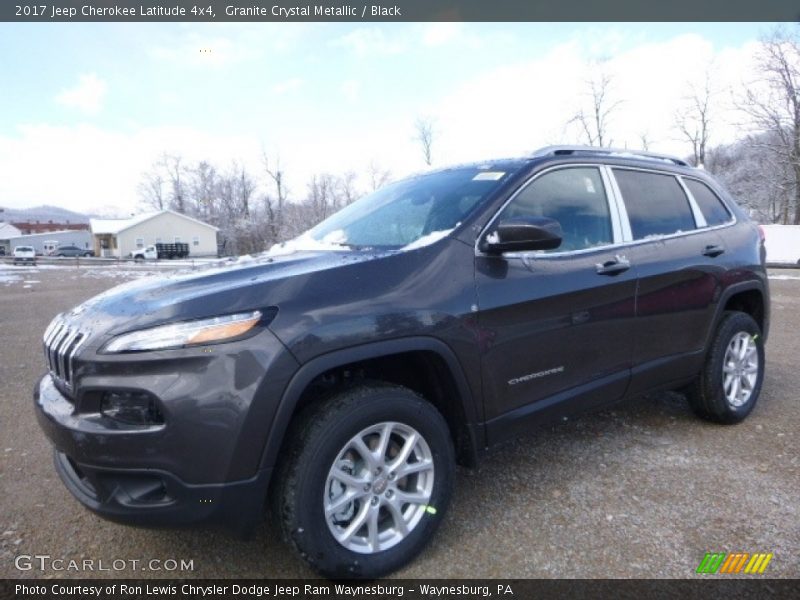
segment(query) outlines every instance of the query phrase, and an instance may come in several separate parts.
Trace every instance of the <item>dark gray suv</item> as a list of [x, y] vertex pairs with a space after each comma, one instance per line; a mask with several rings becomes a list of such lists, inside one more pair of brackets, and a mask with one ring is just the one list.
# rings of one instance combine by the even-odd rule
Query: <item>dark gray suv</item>
[[718, 423], [737, 423], [753, 411], [762, 384], [770, 308], [761, 232], [713, 178], [678, 159], [652, 154], [579, 147], [550, 147], [529, 157], [454, 167], [399, 181], [350, 205], [300, 237], [257, 257], [165, 279], [143, 280], [115, 288], [55, 318], [43, 336], [48, 372], [35, 386], [35, 413], [55, 448], [55, 469], [78, 501], [104, 517], [126, 523], [169, 526], [217, 521], [246, 534], [268, 512], [286, 541], [322, 575], [373, 578], [396, 569], [416, 555], [438, 527], [450, 501], [456, 462], [472, 466], [483, 450], [540, 423], [660, 389], [684, 389], [694, 412]]

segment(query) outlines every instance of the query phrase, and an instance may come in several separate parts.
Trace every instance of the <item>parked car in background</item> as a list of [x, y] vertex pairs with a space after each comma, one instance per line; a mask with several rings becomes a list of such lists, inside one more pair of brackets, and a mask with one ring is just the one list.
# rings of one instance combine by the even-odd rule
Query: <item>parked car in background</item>
[[94, 252], [90, 250], [73, 245], [63, 245], [65, 246], [60, 246], [55, 250], [54, 255], [60, 257], [89, 257], [94, 256]]
[[36, 264], [36, 254], [34, 248], [30, 246], [16, 246], [13, 251], [13, 264], [25, 263]]

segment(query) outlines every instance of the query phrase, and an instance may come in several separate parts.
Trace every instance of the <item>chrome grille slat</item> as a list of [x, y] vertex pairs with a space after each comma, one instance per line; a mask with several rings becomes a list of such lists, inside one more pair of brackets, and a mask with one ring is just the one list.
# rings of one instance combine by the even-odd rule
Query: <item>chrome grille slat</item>
[[61, 343], [67, 336], [69, 333], [68, 327], [64, 326], [56, 336], [51, 344], [50, 349], [51, 361], [53, 366], [52, 369], [59, 378], [62, 378], [58, 370], [58, 350]]
[[79, 336], [69, 355], [68, 364], [68, 369], [69, 379], [68, 383], [71, 385], [72, 381], [72, 377], [74, 372], [74, 358], [78, 351], [81, 346], [86, 342], [87, 336], [83, 334], [79, 334]]
[[45, 352], [49, 370], [52, 372], [55, 367], [52, 358], [51, 349], [51, 345], [53, 341], [59, 334], [61, 330], [64, 326], [63, 322], [58, 322], [56, 326], [52, 328], [48, 336], [45, 340]]
[[55, 381], [71, 390], [73, 384], [74, 358], [78, 351], [88, 339], [88, 335], [77, 328], [71, 327], [64, 319], [57, 317], [48, 327], [43, 336], [43, 342], [45, 358], [50, 372]]
[[67, 383], [69, 379], [66, 369], [66, 356], [75, 338], [79, 333], [75, 330], [70, 330], [62, 342], [57, 352], [57, 355], [59, 362], [61, 377]]

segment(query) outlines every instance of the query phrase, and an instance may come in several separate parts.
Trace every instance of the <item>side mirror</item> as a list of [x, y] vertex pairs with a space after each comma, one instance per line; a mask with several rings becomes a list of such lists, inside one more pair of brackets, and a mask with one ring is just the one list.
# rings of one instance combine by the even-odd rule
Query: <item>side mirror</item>
[[521, 251], [548, 250], [558, 248], [561, 244], [563, 235], [560, 223], [553, 219], [541, 217], [530, 217], [526, 218], [514, 218], [500, 221], [491, 233], [485, 237], [481, 245], [483, 251], [492, 254], [499, 254], [504, 252]]

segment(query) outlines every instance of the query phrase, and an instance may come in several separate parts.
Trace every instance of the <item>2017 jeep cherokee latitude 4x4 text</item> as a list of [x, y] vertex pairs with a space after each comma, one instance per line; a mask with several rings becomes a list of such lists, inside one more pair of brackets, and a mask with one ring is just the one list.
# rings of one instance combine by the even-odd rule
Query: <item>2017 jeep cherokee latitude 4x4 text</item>
[[213, 520], [245, 532], [269, 512], [284, 537], [318, 572], [328, 576], [379, 576], [399, 567], [418, 553], [442, 520], [451, 495], [456, 461], [473, 464], [482, 450], [538, 423], [658, 389], [683, 388], [696, 414], [721, 423], [738, 423], [754, 408], [762, 384], [769, 311], [768, 286], [760, 231], [710, 176], [671, 157], [575, 147], [553, 147], [529, 157], [445, 169], [394, 183], [348, 206], [297, 239], [260, 256], [183, 275], [122, 285], [56, 317], [43, 336], [49, 371], [35, 387], [35, 406], [40, 424], [55, 447], [55, 467], [70, 492], [88, 508], [111, 520], [147, 525], [174, 525]]

